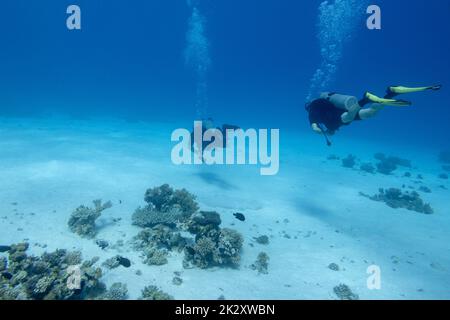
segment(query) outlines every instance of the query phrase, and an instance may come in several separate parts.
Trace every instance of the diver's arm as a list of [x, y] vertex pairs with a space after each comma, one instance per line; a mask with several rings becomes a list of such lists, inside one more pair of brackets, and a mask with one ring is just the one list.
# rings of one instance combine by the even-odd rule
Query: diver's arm
[[323, 133], [321, 128], [319, 127], [317, 123], [312, 123], [311, 126], [312, 130], [317, 133], [320, 134], [322, 134]]

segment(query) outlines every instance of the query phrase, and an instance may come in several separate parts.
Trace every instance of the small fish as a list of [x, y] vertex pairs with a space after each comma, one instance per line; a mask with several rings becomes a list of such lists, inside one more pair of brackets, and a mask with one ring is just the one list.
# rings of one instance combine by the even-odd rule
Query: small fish
[[103, 250], [109, 246], [109, 245], [108, 241], [100, 239], [98, 239], [97, 241], [96, 239], [96, 244]]
[[0, 245], [0, 252], [6, 252], [10, 250], [11, 248], [10, 246], [2, 245]]
[[11, 273], [7, 272], [3, 272], [2, 274], [1, 272], [1, 276], [8, 280], [12, 279], [13, 275]]
[[131, 265], [131, 263], [129, 259], [125, 258], [120, 256], [121, 257], [118, 257], [119, 264], [126, 268], [129, 268]]
[[245, 221], [246, 219], [244, 215], [245, 214], [239, 213], [238, 212], [233, 214], [235, 218], [241, 221]]
[[195, 250], [190, 246], [186, 246], [185, 249], [187, 253], [191, 255], [195, 255]]

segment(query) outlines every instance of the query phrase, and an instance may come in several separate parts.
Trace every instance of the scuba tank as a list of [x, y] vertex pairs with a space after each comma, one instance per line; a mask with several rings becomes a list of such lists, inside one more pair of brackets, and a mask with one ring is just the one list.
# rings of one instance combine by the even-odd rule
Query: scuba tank
[[329, 101], [335, 106], [340, 109], [349, 110], [352, 106], [357, 105], [358, 105], [358, 100], [356, 97], [347, 95], [343, 95], [335, 93], [334, 93], [325, 92], [320, 95], [320, 98], [325, 99]]

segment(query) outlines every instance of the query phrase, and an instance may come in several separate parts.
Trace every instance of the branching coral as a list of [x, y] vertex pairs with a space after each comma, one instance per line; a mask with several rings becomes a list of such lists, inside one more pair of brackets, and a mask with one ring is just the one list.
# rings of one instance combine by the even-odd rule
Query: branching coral
[[394, 156], [386, 156], [386, 155], [382, 153], [378, 153], [374, 155], [374, 158], [378, 160], [379, 161], [376, 166], [377, 166], [377, 171], [380, 173], [387, 175], [391, 174], [394, 171], [400, 166], [403, 167], [411, 168], [411, 161], [406, 159], [404, 159]]
[[186, 239], [181, 236], [180, 232], [174, 230], [169, 227], [163, 225], [159, 225], [152, 228], [147, 228], [143, 230], [134, 238], [135, 242], [135, 248], [139, 250], [144, 250], [148, 248], [154, 248], [172, 250], [174, 249], [180, 251], [183, 249], [186, 243]]
[[7, 261], [6, 257], [0, 257], [0, 272], [4, 272], [2, 271], [6, 270], [7, 266]]
[[173, 300], [174, 298], [170, 295], [164, 292], [157, 287], [152, 285], [145, 287], [142, 291], [141, 300]]
[[263, 274], [268, 274], [268, 267], [269, 257], [266, 252], [261, 252], [260, 254], [259, 252], [257, 259], [251, 266], [252, 269], [258, 271], [258, 273]]
[[346, 285], [345, 284], [341, 284], [337, 286], [336, 285], [333, 290], [337, 297], [341, 300], [359, 300], [359, 296], [357, 294], [353, 293], [351, 289]]
[[194, 214], [191, 218], [187, 223], [187, 227], [188, 231], [194, 234], [199, 238], [200, 237], [208, 234], [212, 230], [218, 230], [221, 223], [221, 219], [219, 213], [211, 211], [201, 211], [198, 213]]
[[117, 255], [113, 257], [106, 260], [102, 265], [103, 266], [109, 269], [114, 269], [120, 266], [122, 266], [126, 268], [129, 268], [131, 265], [131, 261], [128, 259], [119, 255]]
[[[185, 190], [174, 190], [166, 184], [159, 187], [148, 189], [145, 195], [145, 201], [149, 204], [144, 208], [138, 208], [133, 216], [133, 223], [146, 228], [134, 238], [135, 249], [144, 251], [145, 257], [144, 263], [155, 265], [161, 265], [167, 263], [167, 257], [169, 252], [175, 249], [180, 251], [184, 249], [185, 255], [184, 264], [192, 264], [201, 268], [207, 268], [213, 266], [238, 266], [240, 261], [240, 252], [242, 248], [243, 238], [237, 231], [220, 228], [221, 220], [220, 215], [216, 212], [202, 211], [198, 212], [198, 206], [195, 201], [195, 197]], [[179, 228], [184, 228], [195, 235], [195, 240], [188, 245], [188, 239], [180, 235]]]
[[198, 210], [198, 205], [195, 200], [195, 196], [190, 193], [184, 189], [179, 190], [175, 190], [167, 184], [162, 185], [162, 186], [149, 189], [146, 191], [144, 199], [150, 206], [158, 211], [163, 212], [168, 212], [175, 208], [179, 209], [182, 213], [184, 217], [189, 217]]
[[143, 251], [146, 257], [144, 263], [151, 265], [162, 265], [167, 263], [168, 252], [173, 250], [182, 251], [186, 243], [186, 239], [177, 231], [165, 225], [158, 225], [152, 228], [147, 228], [141, 231], [134, 239], [134, 245], [135, 249]]
[[181, 211], [177, 208], [172, 208], [171, 210], [163, 212], [156, 209], [150, 206], [145, 207], [136, 209], [132, 217], [133, 224], [143, 228], [152, 227], [157, 225], [162, 224], [169, 226], [175, 226], [180, 219], [182, 215]]
[[201, 236], [197, 236], [195, 243], [186, 247], [185, 252], [185, 264], [189, 262], [198, 267], [203, 268], [207, 268], [213, 266], [227, 266], [235, 267], [239, 265], [243, 239], [242, 235], [234, 230], [225, 228], [223, 229], [211, 229], [208, 233]]
[[162, 224], [174, 227], [176, 223], [187, 219], [198, 210], [198, 206], [195, 200], [195, 196], [184, 189], [179, 190], [175, 190], [167, 184], [162, 185], [162, 186], [149, 189], [146, 192], [144, 198], [148, 205], [143, 208], [138, 208], [132, 216], [133, 224], [142, 227], [151, 227]]
[[258, 244], [267, 245], [269, 244], [269, 237], [266, 235], [262, 235], [258, 237], [254, 237], [255, 240]]
[[346, 158], [342, 159], [342, 163], [343, 167], [348, 168], [353, 168], [355, 166], [356, 162], [356, 158], [355, 156], [350, 154]]
[[372, 200], [377, 201], [385, 202], [388, 206], [395, 209], [400, 208], [404, 208], [408, 210], [426, 214], [433, 214], [434, 212], [430, 204], [426, 203], [421, 199], [420, 195], [416, 192], [403, 192], [399, 189], [395, 188], [391, 188], [386, 190], [382, 189], [379, 189], [379, 194], [372, 196], [368, 196], [362, 193], [360, 195], [367, 197]]
[[157, 249], [153, 247], [151, 247], [146, 250], [145, 249], [146, 258], [143, 262], [149, 265], [156, 265], [158, 266], [163, 265], [168, 263], [167, 257], [168, 255], [167, 251], [162, 249]]
[[71, 231], [78, 234], [83, 237], [91, 238], [95, 237], [96, 233], [96, 228], [95, 221], [100, 217], [102, 212], [107, 209], [112, 207], [112, 203], [109, 201], [103, 204], [101, 200], [93, 200], [94, 208], [87, 207], [85, 206], [81, 206], [74, 210], [70, 218], [68, 224]]
[[231, 229], [225, 228], [220, 231], [218, 244], [215, 253], [215, 261], [220, 264], [230, 264], [234, 266], [239, 265], [240, 259], [240, 253], [243, 243], [243, 237], [238, 231]]
[[99, 300], [126, 300], [128, 297], [128, 292], [127, 285], [122, 283], [114, 283], [103, 295], [99, 297]]
[[[102, 274], [101, 269], [92, 267], [96, 260], [82, 262], [80, 253], [71, 253], [61, 249], [51, 253], [45, 253], [39, 257], [29, 256], [25, 253], [29, 244], [23, 243], [24, 244], [13, 245], [8, 253], [8, 264], [6, 269], [0, 278], [0, 299], [47, 299], [51, 300], [84, 299], [89, 299], [97, 297], [104, 292], [105, 287], [100, 281]], [[69, 285], [73, 277], [75, 286]]]

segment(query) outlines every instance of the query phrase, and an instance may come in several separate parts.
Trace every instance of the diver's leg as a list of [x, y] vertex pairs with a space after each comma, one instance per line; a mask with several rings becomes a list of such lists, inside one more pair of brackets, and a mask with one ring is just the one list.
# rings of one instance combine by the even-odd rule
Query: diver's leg
[[362, 120], [364, 120], [372, 118], [376, 116], [380, 111], [384, 109], [385, 106], [381, 104], [372, 104], [369, 108], [361, 109], [359, 112], [359, 118]]
[[432, 85], [434, 86], [416, 87], [395, 86], [391, 86], [387, 88], [387, 93], [385, 97], [386, 98], [391, 98], [401, 94], [413, 93], [418, 92], [429, 91], [427, 90], [437, 91], [441, 89], [443, 85]]
[[361, 110], [361, 106], [359, 104], [357, 98], [353, 98], [348, 100], [348, 102], [345, 107], [347, 111], [341, 115], [341, 119], [344, 124], [352, 122], [360, 111]]
[[386, 98], [381, 98], [369, 92], [366, 92], [363, 99], [361, 100], [360, 101], [361, 105], [363, 106], [369, 103], [381, 104], [385, 105], [396, 106], [410, 106], [412, 103], [408, 101], [404, 100], [398, 100]]

